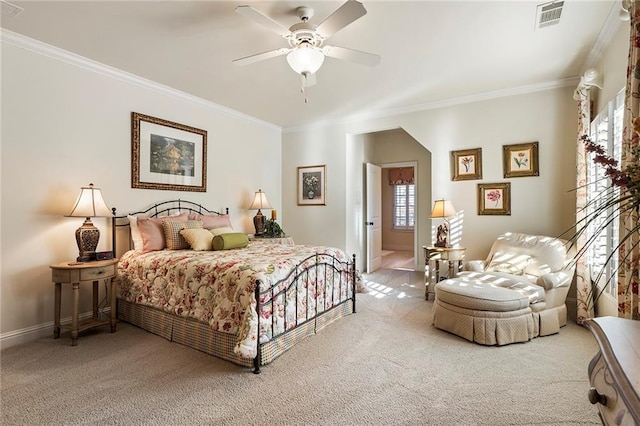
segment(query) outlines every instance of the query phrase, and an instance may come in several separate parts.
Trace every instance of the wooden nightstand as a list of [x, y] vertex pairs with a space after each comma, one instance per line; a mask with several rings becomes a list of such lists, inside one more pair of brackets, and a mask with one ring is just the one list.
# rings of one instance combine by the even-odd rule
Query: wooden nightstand
[[459, 270], [463, 261], [466, 248], [460, 247], [439, 247], [423, 246], [425, 261], [425, 299], [429, 301], [429, 294], [435, 293], [435, 286], [440, 280], [440, 261], [448, 261], [448, 278], [453, 278]]
[[[110, 324], [112, 333], [116, 331], [116, 287], [113, 282], [116, 272], [117, 258], [103, 261], [85, 262], [64, 262], [49, 266], [52, 270], [52, 280], [55, 284], [55, 306], [54, 329], [54, 339], [60, 338], [60, 327], [68, 327], [71, 331], [72, 346], [76, 346], [79, 332], [92, 328]], [[78, 323], [78, 308], [80, 283], [93, 282], [93, 317]], [[99, 319], [98, 304], [98, 280], [108, 280], [110, 297], [110, 320], [103, 320]], [[60, 325], [61, 303], [61, 290], [62, 284], [72, 284], [72, 319], [71, 324]]]

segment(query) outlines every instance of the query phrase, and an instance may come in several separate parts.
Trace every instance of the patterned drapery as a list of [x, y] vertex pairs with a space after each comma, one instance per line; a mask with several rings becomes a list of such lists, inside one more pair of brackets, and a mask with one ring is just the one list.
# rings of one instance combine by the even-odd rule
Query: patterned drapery
[[[576, 209], [576, 223], [581, 223], [585, 218], [587, 199], [586, 189], [587, 175], [587, 161], [585, 147], [581, 137], [589, 135], [590, 117], [590, 99], [589, 88], [581, 83], [574, 93], [574, 98], [577, 102], [579, 115], [576, 164], [577, 170]], [[586, 256], [581, 256], [577, 259], [576, 268], [577, 321], [580, 325], [585, 319], [593, 318], [594, 314], [593, 300], [591, 288], [591, 280], [589, 268], [586, 264]], [[582, 251], [587, 241], [588, 237], [585, 233], [581, 233], [575, 241], [577, 253]]]
[[[630, 40], [625, 97], [624, 126], [622, 145], [622, 158], [621, 165], [622, 171], [629, 165], [639, 161], [633, 153], [633, 148], [639, 144], [639, 135], [634, 129], [634, 120], [640, 120], [640, 94], [638, 90], [640, 83], [640, 22], [640, 5], [638, 1], [632, 1], [629, 8], [630, 20]], [[633, 232], [629, 238], [621, 244], [619, 251], [620, 266], [618, 272], [618, 317], [639, 320], [639, 286], [640, 236], [637, 232]], [[621, 239], [637, 226], [639, 215], [635, 209], [628, 209], [620, 214], [620, 225]]]
[[415, 183], [414, 174], [414, 167], [401, 167], [399, 168], [389, 168], [389, 185], [409, 185]]

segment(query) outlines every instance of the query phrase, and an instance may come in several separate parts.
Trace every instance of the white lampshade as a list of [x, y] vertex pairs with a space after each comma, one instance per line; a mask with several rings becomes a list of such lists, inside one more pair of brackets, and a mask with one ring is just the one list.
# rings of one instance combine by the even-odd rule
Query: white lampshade
[[102, 196], [100, 189], [93, 186], [94, 185], [90, 183], [88, 187], [82, 187], [79, 195], [71, 211], [68, 216], [73, 217], [112, 217], [112, 212], [107, 206]]
[[287, 60], [292, 69], [299, 74], [312, 74], [318, 71], [323, 63], [325, 57], [321, 50], [312, 46], [307, 43], [302, 43], [302, 44], [290, 52], [287, 56]]
[[433, 207], [431, 214], [431, 218], [445, 218], [455, 216], [457, 213], [451, 201], [442, 199], [444, 200], [436, 200]]
[[255, 193], [254, 199], [249, 208], [249, 210], [259, 210], [263, 208], [267, 209], [271, 209], [272, 207], [270, 205], [265, 193], [260, 190], [256, 192]]

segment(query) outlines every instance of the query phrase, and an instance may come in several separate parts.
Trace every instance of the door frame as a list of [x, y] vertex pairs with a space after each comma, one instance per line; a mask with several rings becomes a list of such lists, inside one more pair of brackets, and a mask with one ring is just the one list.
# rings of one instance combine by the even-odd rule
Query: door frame
[[[420, 259], [421, 253], [420, 248], [418, 245], [419, 241], [418, 234], [418, 225], [420, 218], [420, 211], [417, 207], [419, 204], [419, 184], [418, 186], [419, 179], [417, 179], [418, 173], [418, 161], [409, 161], [405, 162], [398, 162], [375, 164], [383, 169], [387, 168], [404, 167], [414, 167], [414, 176], [416, 176], [415, 183], [415, 204], [416, 208], [415, 212], [415, 223], [413, 233], [414, 264], [414, 271], [419, 271], [421, 264]], [[363, 249], [365, 254], [368, 246], [367, 236], [365, 232], [364, 239], [365, 239]], [[362, 199], [366, 198], [366, 187], [362, 189], [365, 193]], [[367, 212], [365, 211], [364, 217], [367, 217]]]

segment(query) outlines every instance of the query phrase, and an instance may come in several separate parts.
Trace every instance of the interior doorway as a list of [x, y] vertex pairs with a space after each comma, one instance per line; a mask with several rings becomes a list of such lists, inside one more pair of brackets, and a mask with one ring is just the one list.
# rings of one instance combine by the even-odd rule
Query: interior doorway
[[381, 198], [382, 206], [381, 210], [382, 246], [382, 268], [406, 270], [415, 270], [415, 250], [417, 213], [416, 209], [418, 189], [415, 178], [417, 174], [417, 162], [402, 162], [381, 164]]
[[[422, 246], [428, 245], [431, 240], [429, 213], [431, 201], [431, 152], [404, 130], [399, 128], [376, 132], [364, 133], [354, 137], [352, 149], [354, 157], [365, 164], [369, 163], [380, 166], [385, 173], [387, 168], [402, 167], [413, 167], [415, 185], [414, 204], [415, 208], [414, 227], [412, 231], [407, 229], [404, 236], [412, 238], [409, 243], [396, 241], [386, 235], [380, 239], [384, 242], [384, 252], [381, 246], [383, 267], [401, 268], [408, 270], [423, 271], [424, 265], [422, 258]], [[362, 194], [360, 201], [355, 197], [355, 212], [360, 207], [362, 221], [357, 220], [358, 226], [363, 226], [357, 232], [363, 237], [359, 240], [362, 260], [370, 257], [368, 229], [370, 220], [367, 205], [368, 199], [366, 187], [366, 174], [363, 167], [361, 188]], [[384, 226], [388, 229], [392, 216], [392, 208], [388, 201], [383, 201], [386, 210], [381, 214], [382, 220], [386, 222]], [[389, 187], [388, 177], [382, 178], [381, 187]], [[413, 266], [410, 265], [413, 258]]]

